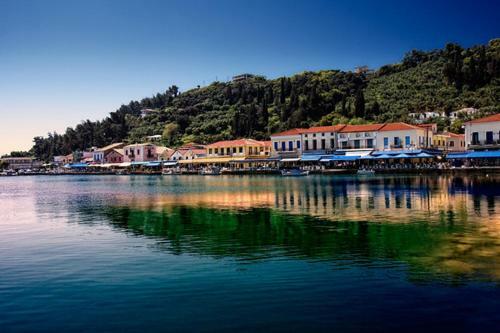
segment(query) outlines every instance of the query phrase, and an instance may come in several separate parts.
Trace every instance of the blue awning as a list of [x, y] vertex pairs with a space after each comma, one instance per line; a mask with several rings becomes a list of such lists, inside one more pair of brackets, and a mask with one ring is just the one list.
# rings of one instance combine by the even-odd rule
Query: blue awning
[[383, 155], [379, 155], [374, 158], [377, 159], [391, 159], [395, 157], [390, 155], [384, 154]]
[[149, 162], [131, 162], [131, 165], [134, 166], [138, 166], [147, 164]]
[[363, 155], [365, 156], [361, 156], [360, 159], [367, 160], [371, 160], [376, 158], [375, 156], [369, 155]]
[[395, 158], [413, 158], [416, 156], [411, 156], [407, 154], [403, 153], [396, 155]]
[[448, 154], [446, 157], [446, 159], [464, 159], [468, 157], [469, 153], [456, 153], [454, 154]]
[[159, 167], [161, 164], [161, 162], [149, 162], [145, 164], [144, 165], [144, 166], [149, 167]]
[[421, 158], [431, 158], [435, 156], [428, 154], [424, 152], [418, 154], [414, 157]]
[[417, 149], [411, 150], [408, 149], [404, 150], [396, 150], [390, 151], [392, 150], [380, 151], [376, 151], [371, 154], [376, 156], [380, 155], [389, 155], [408, 154], [417, 154], [422, 152], [422, 150], [421, 149]]
[[67, 164], [63, 166], [66, 168], [84, 168], [88, 167], [88, 165], [84, 163], [76, 163], [72, 164]]
[[360, 156], [355, 156], [337, 155], [332, 155], [330, 156], [326, 155], [321, 158], [320, 162], [342, 161], [352, 161], [359, 160], [360, 158]]
[[324, 155], [310, 154], [303, 154], [301, 157], [301, 161], [319, 161], [323, 156]]
[[471, 152], [468, 154], [468, 158], [500, 158], [500, 151], [473, 151], [475, 152]]

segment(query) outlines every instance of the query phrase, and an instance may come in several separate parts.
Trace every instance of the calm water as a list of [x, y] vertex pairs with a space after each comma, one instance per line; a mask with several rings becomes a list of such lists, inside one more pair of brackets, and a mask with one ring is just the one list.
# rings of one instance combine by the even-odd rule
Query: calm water
[[0, 332], [49, 332], [236, 331], [262, 331], [411, 332], [416, 331], [487, 332], [498, 331], [500, 324], [500, 177], [338, 177], [312, 176], [301, 178], [259, 177], [141, 176], [0, 177]]

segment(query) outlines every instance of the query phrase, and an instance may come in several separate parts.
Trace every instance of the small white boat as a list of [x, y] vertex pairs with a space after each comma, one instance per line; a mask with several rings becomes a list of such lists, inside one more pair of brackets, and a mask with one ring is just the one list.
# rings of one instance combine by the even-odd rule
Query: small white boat
[[213, 167], [211, 168], [205, 168], [200, 171], [200, 175], [219, 175], [221, 174], [221, 170], [218, 168]]
[[357, 172], [358, 175], [371, 175], [375, 174], [375, 170], [371, 169], [359, 169]]
[[309, 173], [309, 171], [297, 169], [291, 169], [289, 170], [281, 170], [281, 175], [286, 177], [290, 177], [307, 176]]
[[178, 170], [172, 169], [163, 169], [162, 171], [162, 175], [179, 175], [182, 173]]

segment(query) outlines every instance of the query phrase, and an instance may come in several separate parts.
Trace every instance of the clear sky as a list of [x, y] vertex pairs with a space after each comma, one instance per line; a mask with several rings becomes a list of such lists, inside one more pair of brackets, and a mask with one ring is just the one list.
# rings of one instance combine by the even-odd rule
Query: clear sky
[[107, 0], [53, 1], [0, 0], [0, 153], [31, 148], [32, 137], [56, 130], [61, 132], [85, 119], [101, 119], [124, 103], [162, 91], [174, 83], [183, 90], [217, 80], [226, 80], [234, 74], [248, 72], [264, 75], [271, 78], [307, 70], [330, 69], [350, 70], [359, 65], [368, 65], [373, 68], [400, 60], [404, 53], [414, 48], [426, 50], [443, 47], [449, 41], [468, 46], [483, 43], [500, 36], [500, 1], [422, 1], [296, 1], [264, 0], [146, 1]]

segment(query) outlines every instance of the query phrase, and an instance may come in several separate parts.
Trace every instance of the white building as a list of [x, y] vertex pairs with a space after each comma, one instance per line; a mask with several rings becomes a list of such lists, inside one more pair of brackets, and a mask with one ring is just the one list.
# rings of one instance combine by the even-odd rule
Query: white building
[[282, 132], [271, 135], [272, 156], [282, 156], [297, 157], [302, 154], [302, 132], [306, 129], [300, 128], [295, 128]]
[[378, 131], [378, 138], [375, 146], [376, 150], [380, 150], [411, 149], [417, 149], [430, 148], [432, 144], [432, 130], [428, 128], [416, 126], [400, 122], [398, 123], [392, 123], [384, 124]]
[[452, 121], [462, 117], [468, 116], [472, 116], [478, 112], [479, 112], [479, 110], [474, 108], [464, 108], [459, 110], [451, 112], [449, 116], [450, 120]]
[[105, 163], [105, 159], [106, 155], [110, 153], [115, 149], [119, 149], [125, 146], [125, 144], [123, 143], [115, 143], [92, 151], [92, 158], [94, 163], [99, 164]]
[[481, 150], [482, 149], [500, 149], [500, 113], [497, 114], [474, 120], [465, 123], [465, 140], [467, 149]]
[[371, 149], [373, 150], [376, 146], [377, 142], [377, 131], [385, 125], [383, 124], [365, 124], [363, 125], [346, 125], [339, 131], [338, 136], [338, 148], [343, 150], [362, 149], [362, 150]]
[[124, 147], [124, 162], [141, 162], [154, 161], [158, 160], [158, 155], [156, 151], [156, 145], [148, 143], [143, 144], [136, 144], [128, 145]]
[[438, 118], [444, 117], [445, 116], [444, 112], [432, 111], [428, 111], [426, 112], [421, 112], [409, 113], [409, 117], [413, 119], [417, 124], [422, 123], [429, 119]]

